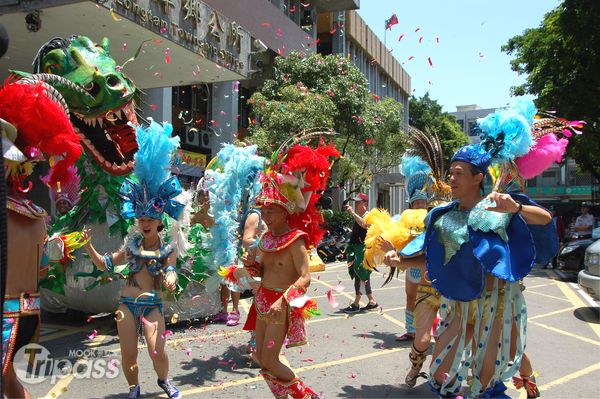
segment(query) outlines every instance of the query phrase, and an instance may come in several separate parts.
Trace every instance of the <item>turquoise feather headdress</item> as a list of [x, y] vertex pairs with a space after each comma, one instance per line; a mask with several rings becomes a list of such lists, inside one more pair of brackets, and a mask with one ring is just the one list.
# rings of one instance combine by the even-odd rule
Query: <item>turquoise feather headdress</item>
[[177, 176], [171, 176], [170, 168], [172, 159], [179, 145], [180, 137], [171, 137], [173, 129], [171, 124], [167, 123], [161, 125], [151, 120], [150, 127], [136, 127], [136, 138], [138, 145], [138, 150], [135, 156], [135, 162], [134, 171], [135, 179], [127, 177], [121, 187], [119, 193], [122, 199], [121, 212], [125, 219], [146, 217], [156, 219], [161, 219], [164, 212], [177, 221], [183, 212], [185, 205], [173, 199], [183, 192]]

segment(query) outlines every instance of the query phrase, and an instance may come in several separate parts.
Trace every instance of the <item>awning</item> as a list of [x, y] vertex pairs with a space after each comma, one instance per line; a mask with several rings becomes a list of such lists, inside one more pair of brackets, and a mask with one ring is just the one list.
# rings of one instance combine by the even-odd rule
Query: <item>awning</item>
[[[125, 66], [124, 71], [140, 89], [194, 84], [198, 82], [214, 82], [245, 79], [251, 35], [233, 22], [218, 13], [221, 41], [207, 37], [207, 26], [212, 16], [212, 10], [202, 2], [197, 2], [202, 18], [195, 30], [183, 28], [191, 23], [189, 19], [184, 21], [185, 10], [181, 9], [181, 0], [169, 1], [178, 8], [172, 8], [169, 14], [162, 14], [150, 0], [139, 0], [135, 3], [129, 0], [108, 0], [102, 3], [89, 1], [49, 0], [35, 2], [36, 6], [27, 3], [23, 5], [0, 7], [0, 21], [8, 31], [10, 42], [8, 51], [2, 60], [3, 66], [0, 70], [0, 79], [5, 80], [9, 68], [32, 73], [32, 62], [39, 48], [53, 37], [67, 38], [73, 35], [83, 35], [98, 43], [105, 37], [111, 40], [110, 50], [118, 65], [122, 65], [135, 54], [136, 50], [144, 43], [144, 47], [136, 59]], [[24, 17], [34, 9], [40, 9], [41, 26], [37, 32], [28, 32]], [[228, 43], [229, 31], [233, 26], [240, 35], [240, 52], [234, 51]], [[154, 10], [153, 18], [158, 18], [158, 25], [154, 25], [152, 20], [144, 22], [150, 9]], [[243, 63], [243, 68], [236, 68], [229, 65], [239, 61]], [[25, 9], [29, 7], [26, 11], [15, 11], [15, 8]]]

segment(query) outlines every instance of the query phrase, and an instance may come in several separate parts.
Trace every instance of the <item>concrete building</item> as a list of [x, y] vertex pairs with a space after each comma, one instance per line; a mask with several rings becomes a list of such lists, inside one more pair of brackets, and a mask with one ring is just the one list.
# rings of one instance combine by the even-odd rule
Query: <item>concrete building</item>
[[[323, 55], [334, 54], [341, 54], [350, 59], [363, 73], [368, 80], [370, 91], [381, 98], [390, 97], [403, 104], [403, 120], [408, 124], [409, 101], [411, 89], [411, 78], [407, 73], [356, 11], [352, 10], [329, 12], [322, 12], [318, 14], [317, 30], [318, 46], [317, 51]], [[393, 214], [401, 212], [406, 204], [404, 195], [403, 177], [399, 174], [399, 166], [393, 168], [386, 174], [379, 175], [375, 177], [369, 191], [370, 205], [386, 208]]]
[[480, 141], [479, 134], [473, 129], [477, 124], [477, 119], [482, 118], [496, 111], [496, 108], [490, 108], [484, 109], [476, 105], [464, 105], [460, 106], [457, 106], [457, 111], [449, 113], [455, 116], [464, 133], [471, 139], [471, 143], [479, 143]]
[[[8, 0], [0, 4], [0, 21], [9, 33], [10, 47], [4, 58], [0, 78], [5, 80], [8, 68], [32, 73], [31, 63], [38, 48], [53, 37], [69, 37], [74, 34], [87, 36], [98, 43], [104, 37], [111, 39], [110, 52], [121, 66], [143, 45], [141, 54], [125, 66], [124, 71], [145, 94], [141, 106], [142, 116], [172, 123], [175, 131], [181, 138], [183, 152], [180, 170], [184, 181], [198, 179], [208, 159], [218, 151], [221, 143], [233, 141], [237, 133], [244, 134], [249, 122], [247, 99], [268, 75], [275, 55], [295, 50], [308, 52], [302, 45], [315, 40], [317, 10], [341, 10], [345, 5], [355, 6], [355, 1], [313, 1], [306, 7], [297, 0], [201, 0], [113, 0], [99, 1], [77, 0], [34, 0], [30, 1]], [[33, 15], [38, 21], [37, 26], [33, 27], [25, 23]]]

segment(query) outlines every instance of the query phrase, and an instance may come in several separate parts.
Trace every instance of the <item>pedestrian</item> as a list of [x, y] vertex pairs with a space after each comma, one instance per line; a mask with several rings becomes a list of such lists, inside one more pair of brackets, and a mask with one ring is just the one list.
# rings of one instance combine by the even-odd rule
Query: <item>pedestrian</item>
[[[557, 234], [560, 246], [562, 247], [566, 233], [564, 220], [562, 216], [561, 217], [553, 206], [550, 209], [552, 215], [552, 219], [556, 227]], [[547, 264], [542, 266], [542, 269], [553, 268], [557, 267], [557, 256], [553, 257], [551, 261]]]
[[[169, 174], [170, 162], [179, 144], [179, 139], [171, 138], [172, 126], [167, 123], [162, 126], [152, 121], [148, 128], [136, 128], [136, 137], [139, 149], [135, 156], [134, 172], [136, 180], [126, 179], [120, 190], [122, 201], [121, 211], [124, 218], [129, 219], [135, 217], [137, 221], [137, 229], [129, 233], [122, 248], [113, 253], [99, 254], [90, 242], [84, 247], [94, 265], [112, 275], [116, 265], [128, 263], [129, 271], [126, 284], [120, 294], [120, 304], [116, 312], [117, 328], [121, 350], [122, 368], [129, 386], [128, 399], [140, 398], [141, 392], [138, 376], [138, 338], [141, 333], [145, 337], [148, 351], [158, 378], [157, 382], [169, 398], [181, 398], [180, 391], [168, 380], [169, 363], [166, 346], [165, 321], [163, 311], [162, 284], [170, 291], [175, 291], [178, 278], [176, 262], [178, 256], [176, 243], [167, 243], [160, 233], [163, 229], [162, 219], [164, 213], [177, 221], [182, 215], [185, 205], [175, 199], [182, 191], [178, 178]], [[84, 238], [92, 239], [89, 229], [84, 231]]]
[[259, 261], [251, 254], [244, 256], [242, 260], [251, 274], [262, 278], [243, 330], [255, 331], [256, 341], [255, 359], [261, 367], [260, 372], [275, 397], [309, 398], [318, 396], [279, 358], [282, 346], [292, 347], [307, 344], [305, 317], [315, 312], [316, 302], [305, 296], [311, 281], [307, 248], [316, 245], [323, 235], [322, 220], [315, 206], [321, 191], [325, 189], [330, 167], [328, 157], [340, 156], [333, 146], [321, 146], [316, 149], [297, 144], [288, 150], [280, 149], [276, 164], [271, 166], [265, 173], [262, 189], [256, 203], [262, 206], [262, 217], [268, 228], [259, 241], [258, 248]]
[[[363, 265], [365, 247], [364, 243], [368, 226], [364, 220], [368, 212], [368, 197], [365, 193], [360, 193], [350, 200], [356, 204], [354, 209], [349, 205], [344, 205], [344, 210], [351, 214], [353, 218], [353, 225], [348, 247], [349, 255], [347, 260], [350, 277], [354, 279], [355, 297], [354, 301], [347, 307], [341, 311], [351, 314], [375, 309], [379, 306], [372, 293], [370, 278], [371, 271]], [[363, 286], [368, 299], [368, 303], [364, 307], [360, 308], [361, 290], [361, 286]]]
[[595, 223], [595, 217], [589, 213], [590, 208], [588, 204], [584, 203], [581, 206], [581, 215], [577, 217], [574, 226], [574, 230], [582, 234], [591, 234]]

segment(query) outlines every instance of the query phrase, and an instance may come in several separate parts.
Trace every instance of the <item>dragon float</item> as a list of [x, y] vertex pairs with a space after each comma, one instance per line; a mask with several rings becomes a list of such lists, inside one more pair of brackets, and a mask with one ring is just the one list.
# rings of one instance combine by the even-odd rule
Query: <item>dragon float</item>
[[[136, 133], [139, 113], [137, 107], [141, 100], [141, 92], [122, 70], [110, 53], [110, 40], [104, 37], [99, 44], [84, 36], [72, 36], [68, 38], [53, 38], [41, 47], [33, 62], [33, 74], [19, 71], [10, 71], [11, 79], [24, 84], [42, 83], [50, 95], [65, 109], [84, 149], [84, 154], [76, 164], [80, 181], [80, 200], [68, 213], [52, 221], [50, 235], [59, 236], [81, 230], [85, 227], [91, 228], [98, 239], [96, 245], [100, 251], [113, 250], [120, 246], [132, 224], [121, 217], [119, 190], [126, 176], [132, 172], [134, 165], [134, 156], [137, 150]], [[51, 264], [45, 277], [40, 281], [43, 308], [48, 311], [63, 312], [68, 308], [88, 313], [112, 312], [118, 305], [118, 293], [124, 280], [112, 278], [99, 270], [80, 252], [76, 252], [71, 256]], [[204, 291], [198, 280], [203, 277], [199, 266], [194, 265], [194, 273], [187, 273], [186, 286], [181, 288], [180, 294], [185, 289], [185, 298], [203, 296]], [[189, 318], [211, 314], [213, 310], [202, 306], [198, 307], [200, 313], [189, 310], [188, 305], [176, 304], [173, 298], [176, 310]], [[121, 275], [126, 278], [127, 268], [121, 270]], [[167, 316], [171, 307], [166, 304]]]

